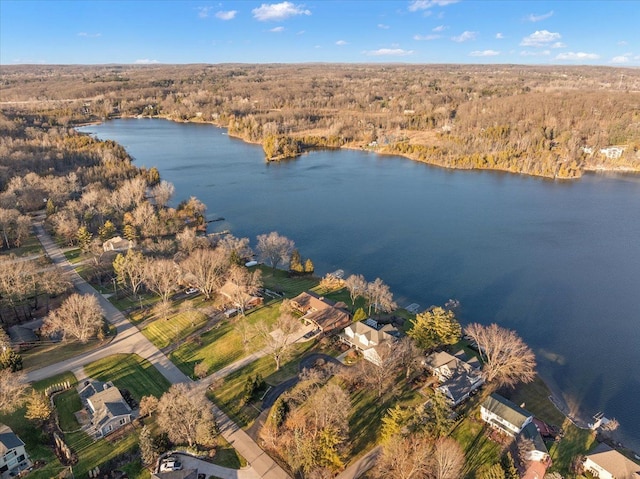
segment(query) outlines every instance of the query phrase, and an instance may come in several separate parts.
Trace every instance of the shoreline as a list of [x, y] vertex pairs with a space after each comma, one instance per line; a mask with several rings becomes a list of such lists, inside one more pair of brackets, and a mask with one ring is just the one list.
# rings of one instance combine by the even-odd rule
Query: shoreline
[[[347, 144], [333, 148], [326, 149], [340, 149], [369, 152], [380, 155], [398, 157], [425, 164], [430, 166], [453, 171], [486, 171], [498, 173], [518, 175], [554, 181], [574, 181], [579, 180], [585, 174], [605, 174], [607, 173], [616, 175], [629, 174], [640, 176], [640, 169], [635, 169], [628, 167], [623, 167], [609, 168], [602, 166], [583, 169], [579, 176], [567, 177], [563, 177], [540, 175], [531, 173], [492, 168], [466, 168], [447, 166], [414, 158], [400, 153], [384, 151], [370, 148], [365, 145], [351, 144]], [[229, 137], [241, 140], [249, 144], [262, 146], [262, 142], [248, 140], [241, 136], [235, 134], [229, 133], [229, 128], [213, 120], [202, 120], [198, 119], [186, 120], [178, 120], [165, 115], [143, 116], [137, 116], [119, 115], [100, 120], [90, 121], [73, 125], [72, 128], [100, 124], [110, 120], [121, 119], [160, 119], [170, 121], [177, 123], [194, 124], [208, 124], [226, 130]], [[265, 158], [265, 162], [275, 162], [297, 158], [307, 153], [317, 150], [321, 150], [324, 148], [311, 148], [300, 153], [292, 157], [278, 158], [269, 160]]]

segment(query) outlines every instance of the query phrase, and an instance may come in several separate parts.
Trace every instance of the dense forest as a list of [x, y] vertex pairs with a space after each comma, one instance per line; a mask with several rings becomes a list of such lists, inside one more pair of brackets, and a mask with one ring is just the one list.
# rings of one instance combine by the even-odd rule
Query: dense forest
[[[575, 178], [589, 170], [640, 171], [640, 72], [636, 69], [593, 67], [489, 65], [350, 65], [335, 64], [261, 65], [228, 64], [212, 65], [5, 66], [0, 75], [2, 110], [18, 118], [22, 112], [39, 113], [55, 119], [58, 127], [119, 116], [150, 116], [182, 121], [210, 122], [228, 128], [230, 134], [263, 145], [268, 160], [292, 157], [313, 148], [366, 148], [382, 153], [397, 154], [443, 167], [491, 169], [556, 178]], [[0, 180], [6, 181], [11, 156], [21, 156], [4, 140], [0, 152]]]

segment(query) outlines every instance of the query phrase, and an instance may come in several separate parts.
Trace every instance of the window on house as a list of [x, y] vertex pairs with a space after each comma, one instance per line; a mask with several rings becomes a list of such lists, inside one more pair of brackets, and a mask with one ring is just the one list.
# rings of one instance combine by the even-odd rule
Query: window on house
[[124, 425], [127, 421], [127, 419], [125, 418], [121, 418], [120, 421], [120, 425]]

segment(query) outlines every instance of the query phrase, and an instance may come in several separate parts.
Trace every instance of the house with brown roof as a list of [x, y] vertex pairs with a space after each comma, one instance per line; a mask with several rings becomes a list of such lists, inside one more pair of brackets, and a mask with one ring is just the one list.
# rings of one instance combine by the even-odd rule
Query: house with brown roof
[[256, 307], [263, 304], [263, 298], [251, 295], [245, 292], [239, 286], [228, 280], [220, 289], [218, 292], [230, 301], [233, 306], [243, 311]]
[[104, 252], [115, 251], [126, 251], [134, 247], [135, 243], [132, 241], [126, 240], [119, 236], [116, 236], [104, 242], [102, 246]]
[[601, 443], [589, 454], [586, 457], [583, 464], [585, 470], [590, 472], [601, 479], [640, 479], [640, 465], [629, 459], [624, 455], [605, 444]]
[[370, 318], [365, 319], [365, 320], [348, 325], [340, 335], [340, 340], [362, 352], [364, 358], [378, 366], [382, 366], [382, 359], [386, 353], [382, 351], [385, 348], [391, 348], [400, 335], [399, 331], [392, 324], [382, 324]]
[[325, 333], [342, 330], [351, 323], [351, 316], [347, 310], [346, 304], [340, 302], [335, 303], [310, 291], [302, 293], [291, 300], [292, 307], [303, 315], [301, 319], [308, 323], [316, 326], [316, 328]]
[[10, 427], [0, 423], [0, 479], [8, 479], [11, 477], [15, 477], [22, 471], [26, 470], [31, 466], [31, 462], [25, 450], [25, 443], [14, 433]]
[[467, 359], [462, 350], [453, 355], [443, 351], [431, 354], [425, 359], [424, 364], [439, 381], [439, 385], [437, 388], [448, 400], [452, 406], [457, 406], [468, 398], [485, 383], [481, 373], [479, 361], [475, 358]]

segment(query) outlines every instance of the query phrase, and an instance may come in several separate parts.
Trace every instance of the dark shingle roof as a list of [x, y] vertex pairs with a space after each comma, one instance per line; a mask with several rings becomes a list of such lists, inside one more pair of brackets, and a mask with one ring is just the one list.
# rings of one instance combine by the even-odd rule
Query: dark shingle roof
[[515, 426], [522, 428], [524, 423], [532, 414], [505, 398], [499, 395], [494, 393], [481, 404], [484, 408], [502, 418]]

